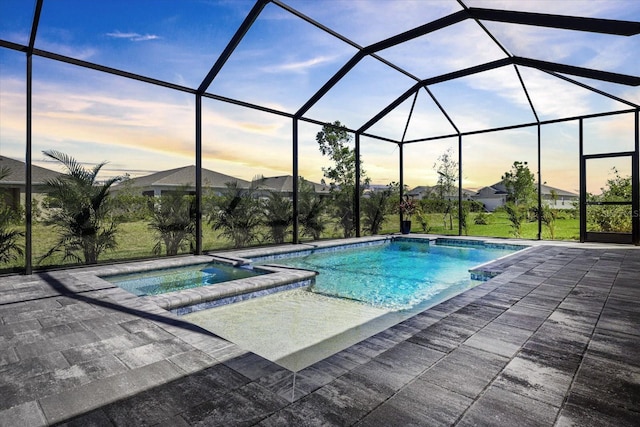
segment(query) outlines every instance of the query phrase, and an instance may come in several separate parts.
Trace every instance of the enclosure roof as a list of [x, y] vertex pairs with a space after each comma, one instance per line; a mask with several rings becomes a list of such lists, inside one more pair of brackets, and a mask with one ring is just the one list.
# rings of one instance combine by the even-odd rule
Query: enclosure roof
[[44, 81], [61, 73], [56, 64], [71, 64], [187, 93], [318, 124], [339, 120], [354, 132], [393, 142], [409, 142], [548, 122], [603, 113], [639, 109], [640, 97], [637, 59], [640, 52], [640, 3], [622, 0], [553, 2], [503, 0], [363, 1], [312, 2], [301, 0], [210, 2], [188, 0], [177, 2], [37, 0], [34, 5], [20, 0], [6, 0], [0, 3], [0, 47], [36, 56], [47, 70], [41, 77]]

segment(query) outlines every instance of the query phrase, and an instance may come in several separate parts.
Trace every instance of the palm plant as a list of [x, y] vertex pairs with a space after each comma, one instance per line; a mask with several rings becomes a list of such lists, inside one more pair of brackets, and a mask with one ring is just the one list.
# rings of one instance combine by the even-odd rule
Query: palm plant
[[293, 224], [293, 205], [289, 198], [278, 192], [270, 191], [267, 198], [263, 203], [264, 224], [269, 228], [269, 235], [274, 242], [279, 244], [284, 243], [288, 228]]
[[323, 200], [315, 191], [312, 184], [300, 178], [298, 206], [299, 212], [298, 219], [299, 223], [302, 228], [302, 234], [310, 237], [314, 240], [319, 240], [326, 226], [323, 214], [325, 209]]
[[257, 239], [257, 228], [260, 224], [260, 210], [259, 203], [253, 195], [255, 189], [251, 188], [247, 189], [240, 188], [237, 182], [231, 182], [226, 184], [227, 188], [224, 193], [217, 201], [214, 210], [209, 216], [208, 222], [214, 230], [220, 230], [222, 236], [231, 240], [236, 248], [249, 245], [253, 241]]
[[[355, 186], [347, 185], [338, 189], [336, 186], [332, 186], [331, 192], [332, 196], [330, 207], [331, 214], [337, 221], [335, 225], [335, 230], [342, 229], [343, 235], [346, 239], [351, 237], [356, 233], [355, 224], [355, 212], [354, 208], [355, 194]], [[362, 197], [362, 189], [359, 196]]]
[[153, 230], [156, 236], [156, 243], [153, 249], [153, 253], [157, 255], [161, 255], [163, 244], [168, 256], [177, 255], [180, 250], [187, 248], [189, 244], [195, 240], [195, 222], [194, 213], [192, 207], [192, 197], [187, 194], [185, 190], [180, 190], [167, 193], [158, 198], [155, 206], [152, 212], [152, 217], [148, 225], [149, 229]]
[[540, 219], [545, 226], [546, 226], [549, 231], [550, 237], [551, 240], [555, 240], [556, 236], [556, 228], [557, 210], [550, 208], [547, 204], [543, 205], [542, 204], [542, 208], [539, 214]]
[[58, 236], [58, 242], [38, 260], [40, 262], [56, 253], [63, 252], [63, 261], [70, 260], [87, 264], [95, 264], [102, 253], [107, 250], [114, 250], [117, 246], [116, 238], [117, 224], [110, 214], [110, 187], [121, 179], [117, 177], [111, 178], [101, 183], [97, 183], [97, 176], [106, 162], [101, 162], [88, 171], [76, 160], [72, 157], [55, 150], [43, 151], [44, 155], [61, 163], [67, 170], [66, 174], [47, 181], [49, 205], [53, 208], [44, 223], [52, 226], [56, 229]]
[[[17, 230], [13, 227], [15, 220], [16, 222], [15, 213], [12, 209], [4, 204], [4, 198], [2, 193], [0, 193], [0, 263], [8, 263], [13, 261], [24, 255], [23, 249], [18, 241], [25, 236], [24, 232]], [[0, 180], [1, 180], [10, 174], [10, 170], [1, 167], [0, 172]]]
[[368, 197], [362, 199], [362, 205], [364, 229], [373, 235], [378, 234], [384, 222], [389, 211], [389, 204], [392, 194], [391, 190], [384, 190], [380, 191], [374, 191], [370, 192]]
[[511, 224], [512, 232], [514, 237], [518, 238], [522, 237], [522, 225], [526, 220], [527, 214], [527, 210], [525, 207], [517, 205], [513, 202], [507, 202], [503, 207]]

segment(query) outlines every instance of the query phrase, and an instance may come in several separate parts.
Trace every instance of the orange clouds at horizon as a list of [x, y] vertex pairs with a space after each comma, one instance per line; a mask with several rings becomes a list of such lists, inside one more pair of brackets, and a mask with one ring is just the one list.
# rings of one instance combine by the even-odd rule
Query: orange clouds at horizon
[[[120, 170], [142, 170], [157, 171], [195, 163], [195, 113], [191, 97], [183, 94], [158, 100], [156, 95], [146, 99], [113, 89], [117, 95], [98, 90], [91, 92], [58, 84], [40, 82], [34, 86], [33, 123], [33, 153], [54, 148], [65, 152], [84, 162], [108, 161]], [[203, 117], [203, 167], [248, 180], [259, 174], [268, 176], [292, 174], [291, 119], [216, 102], [205, 105]], [[463, 187], [477, 188], [495, 183], [515, 160], [529, 160], [533, 167], [535, 156], [535, 139], [528, 140], [526, 153], [522, 152], [518, 132], [499, 133], [463, 138]], [[24, 84], [18, 79], [2, 78], [0, 106], [2, 113], [0, 153], [11, 157], [24, 158], [25, 121]], [[437, 178], [432, 165], [452, 140], [445, 140], [441, 143], [410, 144], [405, 154], [405, 183], [411, 186], [436, 184]], [[386, 184], [392, 180], [397, 181], [398, 160], [394, 144], [377, 141], [364, 141], [372, 146], [362, 147], [364, 165], [375, 184]], [[543, 155], [543, 180], [550, 185], [573, 191], [578, 174], [577, 165], [567, 167], [566, 160], [577, 156], [577, 134], [574, 142], [554, 156]], [[300, 132], [299, 174], [316, 182], [322, 179], [322, 168], [330, 163], [318, 153], [315, 137], [318, 127], [306, 124]], [[633, 134], [633, 119], [614, 117], [606, 120], [596, 121], [591, 126], [594, 144], [600, 140], [629, 142]], [[607, 174], [599, 171], [599, 180], [603, 185]], [[483, 145], [492, 147], [489, 153]]]

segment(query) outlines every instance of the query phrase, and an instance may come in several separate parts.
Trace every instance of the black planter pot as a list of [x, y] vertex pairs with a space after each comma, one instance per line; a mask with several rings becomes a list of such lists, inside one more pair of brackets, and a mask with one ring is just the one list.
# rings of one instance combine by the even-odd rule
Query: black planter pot
[[409, 234], [411, 231], [411, 221], [409, 220], [405, 220], [401, 222], [401, 233], [404, 234]]

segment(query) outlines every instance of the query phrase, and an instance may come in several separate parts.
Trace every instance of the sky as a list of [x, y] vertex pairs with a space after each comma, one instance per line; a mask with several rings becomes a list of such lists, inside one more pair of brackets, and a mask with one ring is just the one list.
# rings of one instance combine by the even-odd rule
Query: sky
[[[46, 162], [42, 151], [53, 149], [69, 154], [87, 165], [108, 161], [104, 174], [140, 176], [151, 172], [194, 164], [195, 102], [193, 95], [33, 56], [33, 159], [38, 165], [55, 169], [56, 165]], [[237, 0], [149, 0], [123, 1], [44, 0], [35, 48], [196, 89], [253, 6], [253, 2]], [[353, 46], [305, 22], [276, 5], [268, 4], [211, 85], [207, 92], [293, 114], [357, 52]], [[535, 118], [513, 65], [434, 85], [419, 92], [412, 111], [413, 96], [372, 127], [369, 132], [389, 139], [407, 141], [456, 133], [454, 126], [464, 132], [535, 122]], [[242, 178], [292, 174], [292, 119], [205, 98], [203, 102], [203, 167]], [[463, 137], [463, 187], [474, 189], [497, 182], [515, 161], [527, 161], [535, 174], [540, 167], [543, 183], [576, 192], [578, 184], [578, 125], [574, 122], [542, 126], [542, 157], [538, 166], [536, 127]], [[638, 76], [640, 36], [624, 37], [483, 21], [485, 28], [513, 55]], [[288, 5], [363, 47], [458, 11], [462, 8], [456, 0], [385, 1], [289, 0]], [[469, 20], [379, 52], [379, 56], [423, 79], [503, 58], [505, 54], [475, 21]], [[323, 122], [337, 121], [356, 130], [416, 82], [372, 57], [365, 58], [304, 115]], [[540, 120], [626, 109], [630, 107], [534, 69], [517, 67]], [[23, 159], [25, 151], [25, 53], [0, 47], [0, 155]], [[640, 21], [640, 2], [633, 0], [543, 1], [533, 0], [466, 0], [466, 6]], [[458, 155], [458, 137], [404, 145], [404, 181], [408, 186], [433, 185], [438, 178], [433, 166], [448, 148]], [[589, 153], [633, 149], [633, 116], [625, 115], [586, 121], [585, 148]], [[361, 141], [362, 165], [374, 184], [398, 181], [398, 145], [364, 136]], [[34, 1], [0, 0], [0, 40], [24, 45], [28, 42]], [[301, 121], [299, 128], [299, 167], [301, 176], [319, 182], [329, 161], [320, 155], [315, 137], [320, 127]], [[640, 89], [575, 77], [578, 81], [635, 103], [640, 103]], [[631, 167], [625, 162], [595, 162], [588, 169], [593, 189], [603, 185], [613, 165], [623, 173]], [[443, 115], [432, 94], [449, 117]]]

